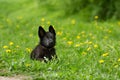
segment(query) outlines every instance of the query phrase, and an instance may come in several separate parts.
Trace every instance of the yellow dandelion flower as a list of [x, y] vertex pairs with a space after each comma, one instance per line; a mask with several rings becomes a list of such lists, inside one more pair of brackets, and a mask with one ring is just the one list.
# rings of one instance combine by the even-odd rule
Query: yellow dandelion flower
[[67, 45], [70, 45], [74, 43], [71, 41], [66, 42], [69, 44]]
[[68, 38], [64, 37], [63, 40], [66, 40]]
[[98, 48], [98, 45], [96, 44], [95, 43], [94, 48]]
[[57, 32], [57, 35], [62, 35], [62, 32]]
[[17, 45], [16, 48], [19, 48], [21, 46]]
[[8, 46], [4, 45], [6, 46], [3, 46], [4, 49], [8, 48]]
[[26, 67], [30, 67], [32, 65], [30, 64], [25, 64]]
[[82, 31], [81, 34], [85, 34], [85, 31]]
[[116, 68], [119, 66], [117, 65], [113, 66]]
[[108, 29], [108, 33], [111, 33], [113, 31], [109, 30]]
[[89, 41], [88, 44], [92, 44], [92, 41]]
[[118, 21], [118, 25], [120, 25], [120, 21]]
[[71, 24], [73, 24], [73, 25], [77, 22], [74, 20], [75, 19], [71, 20]]
[[31, 52], [31, 48], [26, 48], [26, 51]]
[[50, 21], [47, 21], [47, 24], [50, 25]]
[[83, 45], [85, 43], [80, 43], [80, 45]]
[[120, 62], [120, 58], [119, 57], [118, 62]]
[[97, 19], [100, 17], [96, 16], [93, 18]]
[[79, 39], [80, 39], [80, 38], [79, 34], [76, 38]]
[[12, 51], [9, 49], [7, 49], [6, 52], [9, 53]]
[[76, 44], [75, 47], [79, 47], [80, 45], [81, 44]]
[[95, 39], [94, 35], [92, 38], [93, 39]]
[[15, 43], [11, 42], [10, 41], [9, 45], [13, 45]]
[[105, 57], [109, 55], [108, 53], [101, 54], [103, 55], [101, 56]]
[[82, 55], [86, 55], [87, 53], [86, 52], [82, 52]]
[[100, 64], [104, 63], [104, 60], [99, 60], [99, 62]]
[[83, 42], [86, 44], [89, 42], [87, 41]]
[[45, 20], [45, 18], [42, 18], [41, 21], [44, 22]]
[[90, 51], [91, 49], [91, 47], [89, 47], [88, 46], [87, 51]]

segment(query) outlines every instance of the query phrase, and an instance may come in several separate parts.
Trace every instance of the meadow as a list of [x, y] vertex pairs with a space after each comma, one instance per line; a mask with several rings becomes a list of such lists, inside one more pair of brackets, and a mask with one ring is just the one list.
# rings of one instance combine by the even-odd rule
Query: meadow
[[[63, 12], [65, 11], [59, 10], [54, 10], [49, 7], [50, 6], [39, 5], [37, 4], [37, 0], [30, 0], [32, 1], [26, 0], [0, 0], [0, 76], [11, 76], [22, 75], [31, 77], [32, 80], [119, 80], [120, 78], [120, 39], [120, 21], [103, 21], [99, 22], [99, 16], [95, 16], [93, 20], [94, 21], [84, 21], [84, 16], [80, 19], [78, 14], [77, 14], [67, 17], [63, 17]], [[37, 32], [38, 32], [38, 28], [40, 25], [44, 27], [46, 31], [48, 29], [49, 25], [53, 25], [56, 31], [57, 37], [56, 52], [59, 60], [53, 60], [47, 63], [42, 62], [38, 61], [34, 61], [30, 59], [30, 54], [32, 49], [38, 44], [39, 40]]]

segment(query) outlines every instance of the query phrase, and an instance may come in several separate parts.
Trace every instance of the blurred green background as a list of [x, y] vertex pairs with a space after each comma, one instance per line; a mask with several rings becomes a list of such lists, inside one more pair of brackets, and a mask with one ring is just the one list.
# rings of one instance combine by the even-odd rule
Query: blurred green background
[[72, 15], [78, 14], [78, 17], [81, 18], [86, 18], [86, 20], [93, 20], [94, 18], [94, 16], [99, 16], [100, 21], [101, 20], [114, 19], [120, 19], [120, 14], [119, 16], [120, 11], [119, 6], [120, 8], [120, 1], [118, 0], [96, 0], [98, 1], [94, 0], [63, 0], [65, 1], [57, 0], [37, 0], [36, 2], [39, 8], [41, 8], [41, 5], [45, 7], [50, 11], [54, 12], [57, 11], [62, 11], [60, 12], [62, 17], [68, 17]]
[[[26, 0], [17, 1], [15, 0], [10, 1], [8, 0], [1, 0], [0, 3], [1, 7], [0, 5], [0, 14], [1, 12], [0, 18], [3, 18], [3, 15], [8, 15], [5, 17], [9, 16], [13, 17], [14, 16], [9, 14], [14, 11], [16, 11], [17, 12], [13, 14], [15, 14], [20, 15], [25, 16], [31, 17], [32, 15], [36, 16], [40, 15], [41, 16], [47, 16], [54, 17], [63, 18], [71, 16], [76, 15], [83, 20], [85, 20], [89, 21], [93, 20], [95, 16], [98, 16], [100, 20], [107, 20], [112, 19], [117, 20], [115, 19], [120, 19], [120, 14], [119, 16], [120, 11], [119, 6], [120, 8], [120, 1], [118, 0], [96, 0], [98, 1], [94, 0], [63, 0], [65, 1], [57, 0]], [[17, 14], [17, 13], [21, 12], [19, 11], [23, 11], [23, 13]], [[31, 13], [31, 15], [29, 16], [29, 13]], [[7, 7], [11, 7], [10, 9]]]

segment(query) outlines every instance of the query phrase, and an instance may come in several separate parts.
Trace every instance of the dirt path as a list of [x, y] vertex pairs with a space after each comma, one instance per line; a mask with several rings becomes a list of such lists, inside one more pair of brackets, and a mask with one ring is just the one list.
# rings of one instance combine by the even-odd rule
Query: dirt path
[[18, 78], [10, 77], [0, 77], [0, 80], [2, 80], [23, 80], [19, 78], [19, 79]]
[[31, 78], [30, 77], [22, 76], [18, 76], [10, 77], [0, 76], [0, 80], [31, 80]]

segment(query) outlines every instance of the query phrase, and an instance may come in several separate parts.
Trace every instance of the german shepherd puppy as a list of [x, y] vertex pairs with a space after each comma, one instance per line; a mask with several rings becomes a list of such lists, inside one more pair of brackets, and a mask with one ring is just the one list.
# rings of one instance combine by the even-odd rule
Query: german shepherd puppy
[[47, 62], [47, 61], [52, 59], [53, 57], [56, 58], [57, 58], [56, 52], [54, 47], [56, 43], [56, 33], [52, 25], [49, 26], [49, 31], [47, 32], [41, 27], [43, 26], [40, 26], [38, 31], [38, 35], [40, 39], [40, 42], [39, 43], [31, 53], [30, 57], [32, 58], [30, 59], [37, 60]]

